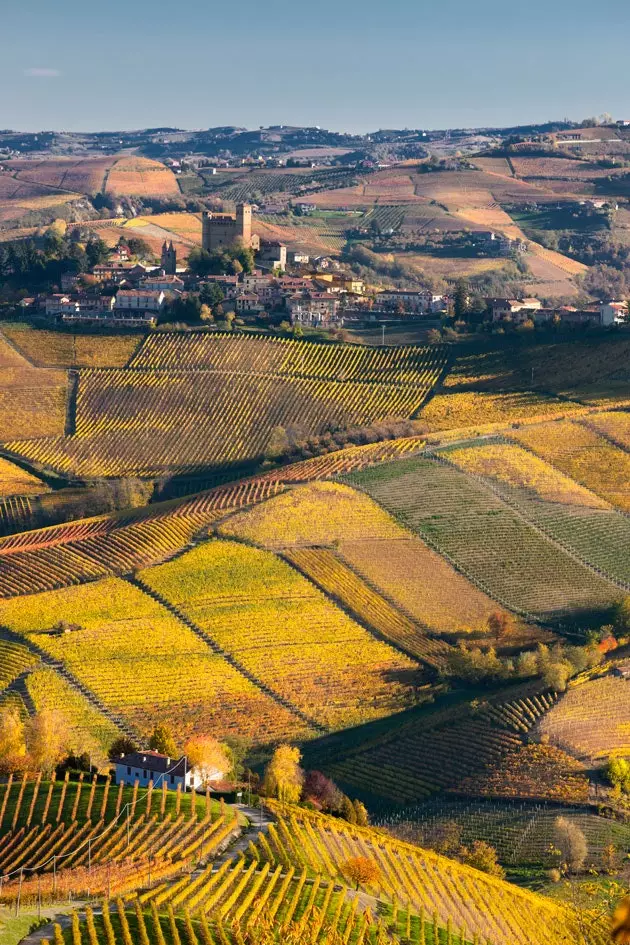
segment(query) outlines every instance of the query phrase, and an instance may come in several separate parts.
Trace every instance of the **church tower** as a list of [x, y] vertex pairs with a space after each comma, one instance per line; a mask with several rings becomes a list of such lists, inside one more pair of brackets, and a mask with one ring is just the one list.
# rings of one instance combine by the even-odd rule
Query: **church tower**
[[172, 241], [169, 244], [165, 241], [162, 247], [161, 258], [161, 267], [164, 271], [166, 275], [176, 275], [176, 270], [177, 254]]

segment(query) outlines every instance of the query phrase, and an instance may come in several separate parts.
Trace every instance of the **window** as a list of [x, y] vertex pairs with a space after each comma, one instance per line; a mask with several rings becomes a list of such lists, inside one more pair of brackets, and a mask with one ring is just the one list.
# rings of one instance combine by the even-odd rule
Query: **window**
[[173, 774], [172, 773], [170, 777], [171, 779], [171, 784], [175, 784], [175, 775]]
[[131, 767], [129, 766], [127, 766], [127, 774], [130, 775], [131, 775]]
[[147, 776], [147, 771], [145, 768], [143, 771], [143, 777], [146, 778]]

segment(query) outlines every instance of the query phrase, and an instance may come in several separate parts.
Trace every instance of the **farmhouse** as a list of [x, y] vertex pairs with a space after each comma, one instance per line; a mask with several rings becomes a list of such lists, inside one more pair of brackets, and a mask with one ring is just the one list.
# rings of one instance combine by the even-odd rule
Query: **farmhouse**
[[536, 298], [529, 298], [520, 299], [487, 298], [486, 302], [493, 322], [497, 322], [507, 320], [518, 323], [524, 322], [532, 317], [542, 307], [542, 303]]
[[136, 780], [141, 787], [147, 786], [151, 781], [155, 787], [160, 787], [164, 784], [171, 790], [177, 790], [178, 786], [182, 790], [194, 790], [202, 786], [202, 777], [188, 764], [188, 760], [185, 755], [176, 760], [154, 751], [147, 750], [146, 752], [136, 752], [121, 755], [117, 760], [115, 766], [116, 783], [134, 784]]
[[385, 308], [395, 309], [400, 307], [403, 312], [423, 314], [443, 311], [446, 307], [444, 296], [415, 290], [385, 290], [378, 295], [378, 303]]

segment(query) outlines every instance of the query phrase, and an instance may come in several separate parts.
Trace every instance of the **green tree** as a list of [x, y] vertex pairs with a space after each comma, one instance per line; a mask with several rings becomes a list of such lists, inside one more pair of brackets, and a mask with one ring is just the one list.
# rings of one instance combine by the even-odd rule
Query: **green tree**
[[171, 758], [177, 758], [178, 751], [171, 728], [164, 723], [158, 723], [154, 728], [149, 741], [149, 748]]
[[457, 283], [453, 296], [453, 307], [454, 315], [456, 320], [464, 319], [469, 311], [469, 291], [467, 283], [460, 279]]
[[352, 801], [345, 794], [341, 803], [341, 817], [350, 823], [355, 824], [357, 823], [357, 814]]
[[304, 778], [303, 770], [300, 766], [301, 754], [298, 748], [285, 744], [276, 748], [270, 761], [266, 767], [263, 784], [265, 793], [287, 803], [296, 803], [300, 800]]
[[132, 739], [126, 736], [120, 736], [113, 741], [108, 750], [108, 757], [111, 762], [113, 762], [121, 756], [133, 753], [137, 751], [138, 747]]

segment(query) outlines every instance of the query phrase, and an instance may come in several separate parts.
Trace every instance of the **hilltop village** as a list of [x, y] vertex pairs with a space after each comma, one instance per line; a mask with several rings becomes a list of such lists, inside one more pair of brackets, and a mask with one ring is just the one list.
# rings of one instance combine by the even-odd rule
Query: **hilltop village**
[[[201, 249], [190, 254], [186, 265], [178, 265], [178, 253], [172, 240], [162, 243], [159, 265], [147, 261], [148, 247], [136, 238], [128, 245], [123, 236], [110, 251], [101, 240], [91, 247], [101, 261], [79, 272], [74, 269], [60, 272], [60, 291], [23, 297], [18, 305], [21, 314], [65, 325], [146, 328], [169, 322], [243, 324], [323, 329], [416, 323], [425, 329], [441, 325], [441, 317], [455, 316], [471, 310], [472, 294], [460, 286], [459, 296], [422, 289], [404, 289], [370, 285], [333, 257], [287, 251], [287, 246], [278, 240], [262, 240], [252, 231], [252, 206], [238, 203], [234, 214], [202, 212]], [[579, 308], [573, 305], [544, 305], [538, 298], [477, 297], [475, 312], [477, 319], [504, 326], [611, 326], [624, 324], [628, 314], [626, 300], [608, 300]], [[479, 234], [490, 246], [500, 239], [492, 232]]]

